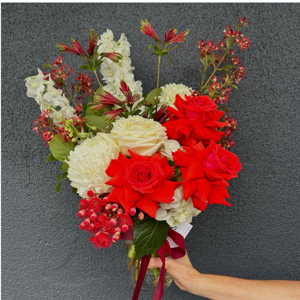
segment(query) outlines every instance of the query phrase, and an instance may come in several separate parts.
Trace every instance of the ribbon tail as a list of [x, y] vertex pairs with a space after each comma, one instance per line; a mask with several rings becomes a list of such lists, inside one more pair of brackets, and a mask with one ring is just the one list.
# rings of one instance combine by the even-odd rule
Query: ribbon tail
[[162, 262], [162, 267], [161, 267], [159, 280], [154, 294], [153, 300], [161, 300], [164, 294], [164, 290], [165, 272], [165, 241], [164, 243], [160, 249], [157, 252]]
[[139, 271], [138, 278], [134, 291], [133, 295], [132, 300], [138, 300], [138, 299], [143, 281], [146, 273], [147, 271], [148, 266], [151, 256], [152, 255], [146, 255], [142, 257], [141, 260], [140, 270]]

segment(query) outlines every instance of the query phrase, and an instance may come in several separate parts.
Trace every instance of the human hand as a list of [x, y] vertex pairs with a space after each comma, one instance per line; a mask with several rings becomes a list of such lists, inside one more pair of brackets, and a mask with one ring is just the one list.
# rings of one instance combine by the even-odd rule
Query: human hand
[[[197, 270], [194, 269], [191, 263], [187, 254], [183, 257], [178, 259], [173, 259], [169, 257], [166, 257], [165, 262], [166, 269], [173, 279], [176, 284], [181, 290], [190, 292], [191, 293], [197, 294], [197, 280], [199, 280], [200, 274]], [[160, 258], [151, 258], [149, 264], [148, 268], [152, 269], [154, 268], [158, 268], [162, 267], [162, 263]]]

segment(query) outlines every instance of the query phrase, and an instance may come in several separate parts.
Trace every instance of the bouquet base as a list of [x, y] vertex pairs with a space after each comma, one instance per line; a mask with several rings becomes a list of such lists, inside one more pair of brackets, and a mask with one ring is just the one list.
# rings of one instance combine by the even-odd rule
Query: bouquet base
[[[133, 261], [132, 257], [132, 253], [134, 249], [133, 241], [125, 241], [126, 248], [128, 260], [128, 278], [130, 287], [134, 289], [135, 288], [138, 277], [139, 270], [140, 264], [140, 260]], [[148, 269], [145, 275], [145, 277], [141, 287], [141, 291], [144, 292], [154, 292], [156, 288], [159, 278], [160, 273], [160, 269]], [[171, 276], [166, 272], [165, 276], [164, 289], [165, 290], [171, 286], [172, 282], [173, 281]]]

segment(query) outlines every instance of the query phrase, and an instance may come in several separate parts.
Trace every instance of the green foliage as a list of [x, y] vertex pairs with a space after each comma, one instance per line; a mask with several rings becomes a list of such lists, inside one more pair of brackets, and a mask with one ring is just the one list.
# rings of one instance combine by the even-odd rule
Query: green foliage
[[53, 139], [49, 142], [49, 148], [52, 154], [52, 155], [55, 159], [63, 162], [68, 159], [69, 152], [73, 150], [74, 150], [74, 144], [71, 142], [64, 142], [61, 137], [61, 135], [55, 135]]
[[[155, 89], [154, 89], [148, 93], [148, 94], [145, 100], [146, 101], [151, 102], [149, 103], [154, 104], [156, 99], [157, 91], [156, 87]], [[162, 90], [160, 87], [158, 90], [158, 94], [159, 96]]]
[[95, 132], [110, 132], [110, 131], [112, 127], [110, 123], [111, 122], [109, 122], [105, 120], [101, 117], [97, 115], [94, 115], [90, 114], [83, 117], [87, 120], [84, 122], [82, 122], [86, 125], [89, 125], [86, 127], [94, 127], [97, 129], [93, 131]]
[[47, 162], [57, 160], [51, 153], [47, 158]]
[[[68, 174], [65, 170], [69, 169], [65, 166], [66, 164], [68, 168], [68, 164], [67, 164], [64, 162], [61, 167], [57, 175], [56, 176], [56, 177], [58, 181], [57, 186], [56, 184], [55, 190], [56, 192], [60, 192], [60, 190], [61, 182], [66, 179]], [[61, 171], [62, 173], [62, 178], [61, 175]]]
[[133, 225], [134, 228], [133, 233], [133, 240], [135, 247], [136, 254], [134, 260], [138, 259], [145, 255], [150, 255], [158, 251], [164, 242], [167, 236], [170, 226], [164, 221], [158, 221], [152, 218], [145, 218], [144, 220], [140, 220], [136, 219]]

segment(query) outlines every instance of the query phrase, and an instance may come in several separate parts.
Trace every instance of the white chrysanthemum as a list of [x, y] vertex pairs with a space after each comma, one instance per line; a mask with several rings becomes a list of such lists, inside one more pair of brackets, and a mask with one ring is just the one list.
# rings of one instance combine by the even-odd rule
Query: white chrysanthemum
[[127, 118], [121, 118], [113, 123], [113, 128], [111, 131], [112, 136], [117, 142], [119, 146], [122, 153], [126, 155], [130, 155], [128, 149], [134, 152], [144, 156], [152, 156], [164, 145], [167, 140], [166, 129], [160, 123], [155, 121], [151, 119], [146, 119], [140, 116], [130, 116]]
[[69, 161], [65, 161], [69, 164], [68, 177], [71, 182], [71, 186], [77, 189], [78, 194], [83, 198], [87, 198], [87, 191], [92, 190], [100, 194], [106, 193], [111, 190], [111, 186], [105, 184], [110, 178], [105, 172], [112, 159], [117, 159], [119, 152], [119, 148], [116, 142], [112, 139], [110, 134], [104, 133], [98, 133], [95, 137], [87, 139], [81, 144], [75, 147], [74, 151], [71, 151], [69, 157]]
[[190, 197], [187, 202], [183, 198], [183, 191], [182, 186], [175, 190], [173, 197], [174, 201], [168, 204], [166, 203], [159, 203], [160, 208], [156, 211], [156, 220], [160, 221], [164, 220], [172, 227], [177, 226], [184, 222], [191, 223], [193, 217], [197, 216], [201, 211], [193, 207], [192, 199]]
[[36, 98], [37, 97], [39, 98], [42, 92], [44, 92], [44, 85], [46, 81], [44, 80], [45, 76], [39, 68], [38, 71], [39, 75], [29, 77], [25, 79], [26, 83], [25, 84], [27, 88], [27, 96], [30, 97]]
[[116, 43], [113, 38], [114, 38], [112, 31], [108, 29], [105, 33], [103, 33], [98, 41], [99, 48], [98, 49], [98, 53], [109, 52], [116, 52], [122, 54], [122, 59], [117, 63], [112, 62], [109, 58], [104, 58], [100, 71], [106, 84], [103, 88], [106, 91], [110, 93], [120, 100], [124, 101], [125, 97], [120, 90], [120, 81], [125, 81], [128, 86], [133, 94], [137, 94], [141, 96], [140, 100], [142, 100], [142, 89], [140, 81], [135, 81], [133, 73], [134, 67], [131, 66], [131, 59], [129, 58], [130, 52], [130, 46], [124, 33], [123, 33], [120, 38]]
[[190, 88], [182, 84], [178, 84], [172, 83], [173, 84], [168, 84], [162, 87], [161, 86], [162, 91], [159, 97], [160, 103], [159, 101], [160, 106], [170, 106], [174, 108], [175, 108], [174, 104], [175, 100], [175, 97], [178, 93], [184, 100], [184, 95], [191, 95]]

